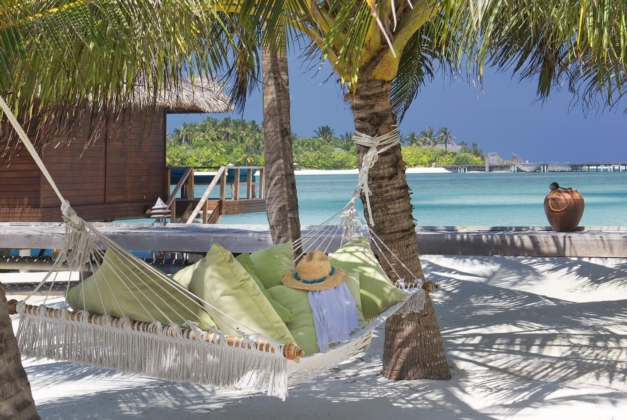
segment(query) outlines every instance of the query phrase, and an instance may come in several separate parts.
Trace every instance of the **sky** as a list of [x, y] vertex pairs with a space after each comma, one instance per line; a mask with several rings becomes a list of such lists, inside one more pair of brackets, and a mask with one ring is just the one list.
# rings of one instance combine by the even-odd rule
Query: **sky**
[[[627, 162], [627, 116], [624, 112], [627, 101], [622, 101], [622, 109], [600, 111], [592, 110], [585, 113], [579, 104], [572, 105], [573, 97], [565, 88], [554, 92], [546, 102], [537, 101], [535, 82], [527, 81], [522, 82], [508, 74], [487, 69], [482, 86], [472, 85], [463, 80], [455, 81], [439, 76], [423, 88], [415, 99], [400, 125], [401, 135], [412, 131], [419, 132], [430, 126], [436, 130], [446, 126], [454, 135], [458, 143], [463, 141], [470, 145], [476, 141], [485, 154], [495, 152], [508, 161], [514, 153], [524, 160], [535, 163], [548, 162], [592, 163], [597, 162]], [[292, 131], [302, 137], [314, 137], [316, 128], [327, 125], [334, 129], [336, 136], [354, 131], [351, 109], [344, 102], [340, 86], [329, 65], [324, 65], [320, 70], [312, 69], [297, 58], [289, 58]], [[210, 116], [216, 118], [233, 117], [262, 122], [262, 98], [260, 90], [249, 96], [244, 113], [169, 115], [167, 130], [170, 133], [184, 122], [199, 122]]]

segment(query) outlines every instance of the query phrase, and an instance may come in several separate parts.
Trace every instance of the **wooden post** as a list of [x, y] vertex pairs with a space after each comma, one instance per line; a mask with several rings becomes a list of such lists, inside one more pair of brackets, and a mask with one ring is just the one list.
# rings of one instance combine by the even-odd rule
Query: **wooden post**
[[260, 168], [260, 181], [259, 194], [259, 198], [265, 198], [265, 168]]
[[240, 180], [240, 176], [241, 170], [239, 167], [235, 169], [234, 188], [233, 199], [235, 200], [239, 200]]
[[203, 224], [207, 224], [208, 222], [208, 200], [206, 200], [204, 201], [203, 210]]
[[188, 177], [188, 186], [187, 184], [188, 195], [187, 193], [188, 198], [193, 200], [195, 194], [194, 190], [195, 186], [194, 181], [194, 169], [192, 166], [191, 171], [191, 172]]
[[223, 201], [225, 200], [226, 190], [226, 182], [227, 172], [228, 171], [224, 170], [221, 176], [220, 183], [220, 200]]
[[164, 193], [164, 197], [168, 197], [170, 196], [171, 184], [171, 168], [167, 166], [166, 170], [165, 189]]
[[252, 180], [254, 171], [254, 169], [250, 167], [247, 170], [247, 199], [255, 198], [254, 196], [254, 192]]

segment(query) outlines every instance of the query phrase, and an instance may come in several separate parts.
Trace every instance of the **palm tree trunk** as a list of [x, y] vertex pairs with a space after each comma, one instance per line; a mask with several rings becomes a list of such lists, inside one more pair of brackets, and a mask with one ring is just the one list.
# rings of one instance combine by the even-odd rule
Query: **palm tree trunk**
[[[266, 172], [266, 203], [267, 215], [273, 242], [277, 244], [300, 238], [300, 225], [294, 168], [290, 119], [290, 103], [288, 77], [288, 63], [286, 53], [268, 51], [264, 49], [262, 53], [263, 85], [263, 122], [265, 141], [264, 151]], [[295, 249], [295, 256], [300, 253]]]
[[[405, 174], [405, 165], [402, 159], [401, 146], [397, 145], [383, 153], [369, 173], [370, 200], [375, 232], [418, 279], [424, 281], [410, 199], [410, 193]], [[427, 299], [424, 310], [404, 317], [397, 315], [390, 317], [386, 324], [383, 373], [387, 378], [397, 380], [424, 379], [451, 379], [451, 374], [446, 358], [437, 320], [431, 299]], [[370, 136], [384, 135], [396, 128], [396, 119], [392, 111], [390, 96], [390, 83], [380, 80], [371, 80], [360, 75], [352, 106], [356, 130]], [[408, 282], [414, 278], [396, 261], [388, 256], [387, 260], [392, 262], [391, 267], [384, 257], [380, 259], [383, 267], [393, 280], [397, 278], [395, 271]], [[367, 148], [359, 145], [358, 150], [360, 166]]]
[[22, 365], [16, 339], [13, 333], [11, 320], [9, 316], [4, 286], [0, 282], [0, 419], [23, 420], [40, 418], [36, 410], [35, 404], [32, 397], [30, 385], [25, 371]]

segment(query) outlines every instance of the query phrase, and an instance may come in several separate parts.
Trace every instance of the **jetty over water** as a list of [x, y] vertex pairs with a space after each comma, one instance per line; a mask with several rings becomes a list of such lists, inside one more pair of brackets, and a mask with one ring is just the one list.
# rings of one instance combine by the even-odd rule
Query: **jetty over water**
[[576, 163], [560, 163], [552, 162], [550, 163], [519, 163], [474, 165], [447, 165], [442, 167], [451, 172], [465, 173], [468, 172], [627, 172], [627, 162], [598, 162]]

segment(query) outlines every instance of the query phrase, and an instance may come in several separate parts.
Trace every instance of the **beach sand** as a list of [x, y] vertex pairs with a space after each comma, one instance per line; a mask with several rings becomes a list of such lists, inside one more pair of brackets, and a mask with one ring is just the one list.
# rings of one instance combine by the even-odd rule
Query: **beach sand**
[[507, 257], [455, 257], [430, 255], [422, 258], [427, 278], [441, 284], [441, 289], [433, 294], [453, 379], [448, 381], [421, 380], [392, 382], [380, 377], [383, 327], [377, 330], [370, 349], [357, 358], [315, 380], [292, 388], [286, 402], [263, 395], [246, 395], [231, 391], [217, 391], [208, 387], [180, 384], [61, 362], [25, 360], [25, 364], [39, 412], [43, 419], [107, 419], [142, 418], [175, 420], [200, 418], [252, 420], [267, 419], [425, 419], [430, 420], [453, 419], [627, 419], [627, 259], [586, 259]]

